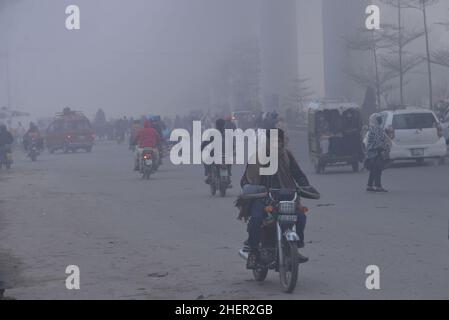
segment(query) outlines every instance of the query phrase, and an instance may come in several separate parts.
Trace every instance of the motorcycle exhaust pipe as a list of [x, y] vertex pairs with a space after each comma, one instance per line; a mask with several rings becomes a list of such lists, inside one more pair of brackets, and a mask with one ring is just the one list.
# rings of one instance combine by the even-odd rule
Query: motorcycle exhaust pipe
[[242, 249], [240, 249], [239, 252], [239, 256], [245, 260], [249, 259], [248, 258], [248, 252], [247, 252]]

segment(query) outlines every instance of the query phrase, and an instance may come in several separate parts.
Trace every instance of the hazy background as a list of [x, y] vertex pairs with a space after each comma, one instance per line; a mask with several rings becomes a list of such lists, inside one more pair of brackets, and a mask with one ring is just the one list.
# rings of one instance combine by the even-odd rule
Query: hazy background
[[[307, 99], [336, 98], [362, 103], [366, 88], [348, 77], [347, 72], [373, 68], [370, 54], [347, 51], [345, 40], [364, 27], [365, 6], [373, 2], [365, 0], [78, 0], [0, 0], [0, 105], [31, 112], [33, 116], [49, 116], [67, 106], [84, 111], [91, 117], [98, 108], [104, 108], [108, 117], [154, 113], [166, 115], [183, 114], [196, 109], [271, 109], [300, 108], [299, 104], [291, 99], [294, 79], [306, 79]], [[441, 0], [438, 5], [429, 8], [428, 13], [432, 49], [449, 48], [449, 32], [435, 23], [449, 21], [449, 0]], [[422, 104], [426, 103], [426, 67], [424, 62], [407, 75], [406, 102], [410, 104]], [[449, 68], [433, 66], [435, 99], [449, 97]], [[65, 8], [72, 4], [79, 5], [81, 12], [81, 30], [69, 31], [65, 29]], [[422, 28], [422, 22], [419, 12], [407, 9], [404, 14], [405, 28]], [[396, 10], [375, 0], [381, 7], [381, 23], [395, 23]], [[420, 38], [406, 49], [424, 55], [424, 38]], [[398, 98], [397, 90], [390, 95], [393, 102]]]
[[[51, 114], [66, 106], [93, 112], [101, 106], [110, 115], [138, 114], [151, 112], [160, 113], [171, 113], [184, 108], [193, 108], [205, 104], [207, 84], [221, 59], [232, 43], [252, 32], [253, 22], [248, 14], [248, 7], [252, 1], [240, 0], [190, 0], [186, 1], [166, 0], [71, 0], [0, 0], [1, 42], [3, 86], [5, 82], [5, 50], [9, 53], [9, 72], [12, 107], [20, 108], [39, 113]], [[70, 4], [79, 5], [81, 12], [81, 30], [69, 31], [65, 28], [65, 7]], [[0, 105], [5, 105], [5, 91], [2, 87]]]

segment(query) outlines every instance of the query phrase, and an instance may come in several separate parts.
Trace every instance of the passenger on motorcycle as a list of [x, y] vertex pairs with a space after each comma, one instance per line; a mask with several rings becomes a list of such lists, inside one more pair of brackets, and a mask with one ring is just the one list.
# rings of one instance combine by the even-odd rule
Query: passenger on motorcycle
[[28, 130], [25, 134], [23, 138], [23, 145], [25, 150], [27, 151], [30, 144], [33, 140], [36, 142], [38, 150], [42, 150], [43, 148], [43, 139], [41, 135], [38, 127], [32, 122], [30, 122], [30, 125]]
[[10, 146], [14, 141], [14, 139], [12, 135], [7, 129], [6, 125], [2, 124], [0, 126], [0, 160], [1, 162], [4, 156], [12, 151]]
[[2, 148], [7, 147], [13, 143], [14, 139], [12, 135], [7, 129], [6, 125], [2, 124], [0, 126], [0, 147]]
[[135, 171], [139, 171], [140, 159], [142, 152], [144, 148], [153, 148], [154, 152], [153, 153], [155, 158], [154, 160], [157, 164], [159, 160], [159, 153], [160, 137], [156, 130], [152, 126], [151, 121], [145, 120], [144, 124], [144, 128], [140, 129], [137, 133], [134, 142], [137, 146], [136, 151], [135, 167]]
[[[296, 160], [290, 151], [285, 147], [284, 140], [284, 131], [278, 128], [278, 170], [276, 174], [269, 176], [259, 175], [261, 164], [249, 164], [246, 169], [241, 181], [241, 186], [248, 185], [262, 185], [269, 189], [271, 188], [278, 189], [284, 188], [289, 189], [295, 189], [299, 187], [311, 187], [306, 176], [300, 168]], [[249, 210], [250, 218], [247, 229], [249, 237], [245, 243], [249, 248], [250, 252], [248, 257], [247, 264], [247, 269], [253, 269], [258, 265], [259, 257], [258, 247], [261, 240], [262, 228], [266, 216], [265, 207], [261, 200], [254, 200], [251, 204]], [[304, 247], [304, 231], [306, 224], [306, 215], [298, 209], [298, 221], [296, 225], [296, 230], [300, 240], [298, 244], [298, 248]], [[300, 264], [308, 261], [307, 257], [299, 255]], [[270, 148], [270, 143], [267, 143], [267, 154], [269, 154]], [[271, 131], [267, 130], [267, 141], [270, 141], [269, 136]]]

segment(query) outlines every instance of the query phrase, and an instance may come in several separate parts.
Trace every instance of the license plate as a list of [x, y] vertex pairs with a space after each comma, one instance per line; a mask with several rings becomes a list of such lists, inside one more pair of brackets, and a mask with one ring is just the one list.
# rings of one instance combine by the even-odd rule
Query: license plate
[[152, 166], [152, 160], [145, 160], [145, 165], [148, 166]]
[[228, 175], [228, 170], [226, 169], [220, 169], [220, 176], [223, 177], [227, 177]]
[[297, 222], [297, 215], [279, 215], [278, 217], [278, 221], [281, 222], [289, 222], [293, 223]]
[[423, 156], [424, 154], [424, 149], [412, 149], [411, 152], [412, 156]]

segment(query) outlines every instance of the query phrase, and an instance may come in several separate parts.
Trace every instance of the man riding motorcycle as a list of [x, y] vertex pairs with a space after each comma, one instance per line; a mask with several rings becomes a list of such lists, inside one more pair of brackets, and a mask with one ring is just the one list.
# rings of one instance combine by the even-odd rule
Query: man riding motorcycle
[[155, 160], [154, 158], [155, 163], [159, 163], [159, 150], [158, 150], [160, 143], [160, 137], [156, 130], [152, 126], [151, 121], [145, 119], [144, 123], [144, 127], [138, 131], [134, 140], [134, 144], [137, 146], [136, 151], [135, 167], [135, 171], [140, 171], [140, 160], [142, 152], [144, 148], [154, 148], [155, 150], [154, 154]]
[[[223, 153], [225, 150], [225, 139], [226, 121], [222, 119], [217, 119], [215, 125], [216, 129], [221, 133], [222, 137], [222, 143]], [[211, 169], [212, 165], [210, 165], [204, 164], [205, 170], [205, 183], [210, 185], [211, 181]], [[203, 152], [204, 149], [215, 140], [213, 136], [209, 141], [203, 141], [201, 145], [201, 151]], [[231, 166], [228, 166], [228, 172], [230, 178], [232, 175], [232, 170]], [[229, 188], [232, 188], [232, 184], [230, 182]], [[214, 157], [213, 152], [212, 150], [211, 156]]]
[[[284, 131], [278, 128], [278, 171], [273, 175], [265, 176], [260, 174], [260, 164], [249, 164], [246, 169], [241, 181], [241, 186], [248, 185], [263, 185], [268, 189], [272, 188], [277, 189], [285, 188], [290, 189], [303, 188], [319, 195], [310, 185], [306, 176], [300, 168], [296, 160], [290, 151], [285, 148], [284, 139]], [[265, 206], [260, 200], [255, 200], [250, 205], [249, 211], [250, 217], [248, 224], [248, 239], [245, 243], [249, 248], [250, 252], [248, 257], [247, 264], [247, 269], [255, 269], [259, 261], [259, 254], [258, 249], [262, 234], [262, 227], [267, 214], [264, 210]], [[298, 210], [298, 220], [296, 226], [296, 230], [300, 240], [298, 244], [298, 248], [304, 247], [304, 231], [306, 223], [306, 215]], [[305, 263], [309, 259], [299, 253], [299, 263]], [[270, 141], [270, 132], [268, 129], [267, 134], [267, 141]], [[270, 153], [270, 143], [267, 143], [267, 153]]]
[[38, 150], [42, 150], [43, 148], [43, 139], [41, 135], [38, 127], [32, 122], [31, 122], [28, 130], [25, 134], [23, 138], [23, 144], [25, 151], [27, 151], [30, 144], [33, 140], [36, 142]]
[[10, 146], [14, 141], [14, 139], [12, 135], [7, 129], [6, 125], [2, 124], [0, 126], [0, 161], [1, 163], [6, 154], [11, 152]]

